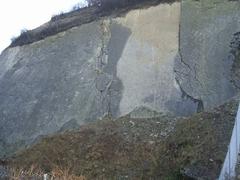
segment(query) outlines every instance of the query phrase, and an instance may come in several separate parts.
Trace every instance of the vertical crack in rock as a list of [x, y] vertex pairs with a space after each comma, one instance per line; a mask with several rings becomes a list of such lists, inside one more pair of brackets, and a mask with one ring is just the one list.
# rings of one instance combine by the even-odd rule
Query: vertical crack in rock
[[176, 78], [175, 77], [176, 82], [178, 85], [182, 94], [182, 98], [186, 98], [190, 99], [195, 103], [197, 103], [197, 112], [201, 112], [204, 111], [204, 104], [202, 100], [201, 99], [197, 99], [193, 97], [190, 95], [185, 91], [184, 90], [181, 86], [181, 85], [178, 79]]
[[192, 71], [191, 66], [185, 62], [182, 54], [181, 47], [181, 12], [183, 8], [182, 5], [182, 3], [180, 3], [180, 10], [181, 8], [180, 13], [180, 19], [179, 23], [178, 36], [178, 51], [180, 59], [180, 62], [186, 66], [190, 71]]
[[[179, 59], [181, 63], [189, 69], [189, 74], [181, 72], [175, 69], [174, 70], [175, 73], [180, 73], [180, 74], [185, 76], [186, 77], [191, 78], [191, 77], [199, 84], [201, 88], [204, 88], [204, 86], [202, 82], [198, 79], [197, 74], [197, 64], [195, 64], [194, 63], [193, 68], [186, 62], [184, 60], [181, 49], [181, 44], [180, 40], [181, 42], [180, 38], [181, 40], [180, 31], [182, 30], [179, 30], [179, 49], [178, 51], [179, 55]], [[191, 86], [191, 83], [188, 84]]]
[[[187, 67], [188, 71], [186, 72], [178, 70], [174, 67], [175, 78], [176, 82], [179, 87], [182, 94], [182, 98], [187, 98], [191, 100], [195, 103], [197, 103], [197, 112], [200, 112], [204, 110], [204, 104], [202, 100], [200, 99], [195, 98], [186, 92], [181, 85], [180, 80], [181, 75], [182, 77], [191, 80], [192, 78], [199, 83], [201, 87], [203, 87], [202, 83], [200, 81], [197, 77], [197, 70], [196, 63], [193, 69], [185, 60], [184, 60], [181, 48], [181, 20], [179, 24], [178, 42], [178, 48], [179, 60], [181, 64], [185, 67]], [[194, 90], [194, 88], [192, 86], [191, 82], [190, 80], [188, 84], [191, 88], [193, 92]], [[180, 8], [182, 9], [182, 2]], [[180, 16], [181, 18], [181, 13]], [[192, 76], [193, 74], [193, 78]], [[179, 75], [180, 77], [178, 77]]]
[[[199, 84], [202, 89], [206, 89], [203, 84], [199, 79], [197, 75], [197, 65], [196, 63], [192, 66], [187, 63], [184, 59], [181, 48], [182, 47], [181, 44], [181, 36], [182, 38], [181, 31], [181, 20], [179, 24], [178, 42], [178, 51], [180, 63], [189, 70], [188, 73], [184, 73], [179, 71], [174, 68], [174, 71], [176, 74], [179, 73], [182, 75], [184, 75], [184, 77], [189, 79], [189, 80], [193, 79]], [[190, 86], [192, 90], [194, 90], [192, 86], [191, 82], [190, 80], [189, 86]], [[183, 9], [182, 6], [182, 2], [180, 6], [181, 10]], [[180, 16], [181, 18], [181, 13]]]
[[119, 24], [114, 22], [115, 21], [110, 18], [106, 20], [103, 20], [100, 25], [101, 35], [101, 40], [99, 50], [99, 55], [97, 56], [95, 85], [97, 101], [97, 106], [99, 110], [100, 116], [98, 117], [111, 116], [116, 117], [118, 114], [120, 101], [122, 97], [122, 92], [123, 86], [121, 80], [117, 76], [117, 64], [122, 55], [125, 45], [129, 37], [130, 37], [131, 31], [127, 28]]
[[121, 58], [126, 45], [130, 36], [132, 32], [131, 31], [128, 27], [122, 25], [113, 19], [114, 20], [110, 21], [110, 26], [109, 26], [111, 34], [109, 41], [107, 45], [108, 57], [108, 62], [106, 66], [104, 68], [104, 72], [108, 73], [109, 74], [113, 77], [111, 86], [110, 87], [108, 91], [108, 101], [107, 105], [110, 112], [113, 117], [117, 117], [119, 115], [120, 111], [120, 102], [122, 98], [123, 88], [123, 84], [121, 79], [117, 76], [117, 72], [118, 62], [119, 62]]
[[[185, 66], [189, 68], [190, 72], [192, 70], [190, 65], [188, 64], [184, 61], [181, 49], [181, 22], [179, 22], [179, 26], [178, 41], [178, 51], [180, 59], [180, 62], [185, 65]], [[181, 18], [181, 15], [180, 16]]]
[[98, 103], [97, 107], [99, 108], [100, 116], [102, 117], [106, 115], [111, 116], [110, 99], [110, 89], [112, 85], [114, 77], [110, 74], [104, 72], [104, 68], [108, 63], [108, 54], [107, 45], [110, 39], [111, 34], [110, 29], [111, 20], [103, 20], [100, 25], [100, 30], [101, 32], [100, 37], [100, 49], [99, 54], [97, 57], [96, 63], [96, 67], [95, 71], [96, 71], [95, 83], [95, 88], [97, 92], [97, 99]]

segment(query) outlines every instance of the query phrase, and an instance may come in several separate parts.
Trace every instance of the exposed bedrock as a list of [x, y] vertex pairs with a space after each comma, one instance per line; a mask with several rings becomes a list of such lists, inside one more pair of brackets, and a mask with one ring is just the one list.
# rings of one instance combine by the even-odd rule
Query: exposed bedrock
[[[115, 103], [110, 104], [113, 110], [118, 109], [118, 100], [120, 102], [122, 85], [116, 76], [116, 62], [107, 63], [107, 45], [110, 40], [110, 32], [109, 25], [110, 21], [102, 21], [88, 24], [73, 29], [30, 45], [8, 49], [2, 53], [0, 64], [1, 74], [0, 85], [0, 139], [4, 140], [5, 147], [1, 147], [1, 152], [12, 150], [19, 146], [30, 143], [39, 136], [55, 132], [67, 123], [76, 122], [80, 125], [103, 116], [109, 111], [109, 88], [120, 90], [117, 92], [111, 92], [114, 96]], [[123, 28], [126, 32], [126, 37], [121, 39], [123, 43], [128, 37], [128, 30]]]
[[37, 42], [19, 47], [8, 48], [0, 55], [0, 156], [7, 155], [33, 142], [41, 136], [76, 127], [107, 115], [117, 117], [130, 113], [135, 117], [152, 117], [160, 113], [168, 113], [178, 116], [185, 116], [214, 107], [224, 102], [238, 91], [236, 85], [238, 69], [236, 49], [232, 42], [236, 43], [236, 33], [240, 31], [240, 2], [223, 0], [205, 1], [197, 1], [185, 0], [181, 3], [177, 2], [170, 4], [161, 4], [142, 9], [135, 9], [128, 12], [125, 16], [117, 17], [109, 17], [73, 28]]
[[240, 29], [240, 5], [239, 1], [218, 0], [206, 1], [203, 0], [199, 1], [184, 0], [182, 3], [179, 44], [180, 44], [179, 55], [175, 63], [175, 67], [176, 79], [183, 92], [201, 105], [200, 109], [204, 108], [207, 109], [214, 107], [224, 102], [235, 94], [238, 89], [234, 85], [233, 80], [237, 76], [232, 76], [232, 71], [231, 71], [233, 64], [235, 64], [237, 60], [232, 51], [236, 49], [233, 45], [233, 40], [236, 45], [236, 34]]

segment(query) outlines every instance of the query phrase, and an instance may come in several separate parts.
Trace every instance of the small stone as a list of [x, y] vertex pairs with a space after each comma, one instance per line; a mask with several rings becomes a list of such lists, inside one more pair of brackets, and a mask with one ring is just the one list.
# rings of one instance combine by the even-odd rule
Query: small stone
[[128, 121], [133, 125], [131, 126], [135, 126], [135, 123], [132, 121]]
[[160, 135], [164, 137], [168, 136], [167, 135], [167, 133], [165, 132], [161, 132]]
[[149, 144], [152, 145], [156, 142], [154, 141], [149, 141]]

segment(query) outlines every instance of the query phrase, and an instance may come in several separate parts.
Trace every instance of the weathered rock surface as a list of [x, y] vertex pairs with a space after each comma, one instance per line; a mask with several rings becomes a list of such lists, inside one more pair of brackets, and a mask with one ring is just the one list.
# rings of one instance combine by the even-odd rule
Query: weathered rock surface
[[240, 32], [240, 3], [236, 1], [218, 0], [210, 1], [198, 1], [186, 0], [181, 3], [177, 2], [170, 4], [160, 4], [142, 9], [135, 9], [120, 17], [109, 17], [73, 28], [31, 44], [9, 48], [4, 51], [0, 57], [0, 156], [11, 154], [17, 149], [31, 143], [40, 136], [71, 128], [108, 115], [115, 117], [125, 115], [139, 107], [145, 107], [152, 110], [153, 116], [149, 110], [147, 116], [151, 117], [155, 116], [155, 112], [162, 112], [182, 116], [190, 115], [198, 111], [211, 108], [223, 103], [229, 98], [235, 95], [237, 89], [232, 82], [235, 76], [231, 74], [232, 65], [235, 61], [235, 56], [231, 56], [231, 44], [235, 33]]
[[239, 19], [240, 15], [240, 5], [239, 1], [218, 0], [206, 1], [197, 1], [185, 0], [182, 4], [180, 32], [180, 42], [179, 57], [176, 62], [175, 68], [176, 78], [183, 92], [199, 104], [199, 109], [208, 109], [224, 102], [233, 95], [236, 91], [231, 79], [231, 73], [232, 65], [235, 60], [231, 51], [233, 48], [231, 45], [236, 33], [240, 31], [240, 23]]

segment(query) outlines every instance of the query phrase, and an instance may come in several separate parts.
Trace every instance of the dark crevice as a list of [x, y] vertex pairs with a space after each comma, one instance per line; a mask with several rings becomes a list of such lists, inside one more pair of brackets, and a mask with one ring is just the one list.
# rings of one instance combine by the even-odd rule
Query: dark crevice
[[[181, 48], [181, 22], [179, 23], [178, 40], [178, 51], [180, 62], [184, 65], [189, 69], [189, 74], [181, 72], [175, 69], [174, 70], [176, 76], [179, 73], [185, 77], [190, 76], [192, 71], [194, 74], [194, 79], [202, 86], [201, 82], [198, 80], [196, 72], [196, 66], [195, 69], [192, 69], [190, 65], [186, 62], [184, 60]], [[182, 94], [182, 98], [186, 98], [191, 100], [192, 101], [196, 104], [197, 104], [197, 112], [201, 112], [204, 111], [204, 104], [202, 100], [201, 99], [197, 99], [188, 94], [181, 86], [181, 85], [177, 77], [175, 76], [176, 83], [177, 83], [179, 87]], [[182, 2], [180, 8], [182, 9]], [[181, 19], [181, 15], [180, 13], [180, 17]]]
[[197, 104], [197, 113], [204, 111], [204, 104], [202, 100], [201, 99], [197, 99], [190, 95], [182, 88], [180, 83], [178, 79], [176, 78], [175, 77], [176, 82], [178, 85], [182, 94], [182, 98], [186, 98], [191, 100], [192, 101], [196, 104]]
[[230, 81], [236, 89], [240, 90], [240, 86], [238, 85], [236, 81], [231, 79]]
[[[195, 81], [199, 83], [199, 84], [203, 89], [203, 85], [199, 79], [198, 80], [197, 73], [197, 68], [195, 63], [193, 68], [184, 60], [181, 48], [181, 23], [179, 23], [179, 31], [178, 46], [178, 51], [180, 62], [188, 68], [190, 73], [189, 74], [188, 76], [192, 75], [190, 74], [193, 73], [193, 77]], [[173, 71], [180, 73], [180, 71], [177, 71], [176, 69]], [[184, 75], [187, 76], [187, 74]], [[183, 74], [182, 72], [181, 74]]]
[[[180, 57], [180, 61], [186, 66], [188, 67], [191, 72], [191, 68], [189, 64], [188, 64], [184, 61], [181, 49], [181, 22], [179, 22], [178, 37], [178, 53]], [[180, 4], [181, 8], [180, 6], [180, 13], [182, 9], [182, 3]], [[180, 15], [180, 20], [181, 18], [181, 13]]]

